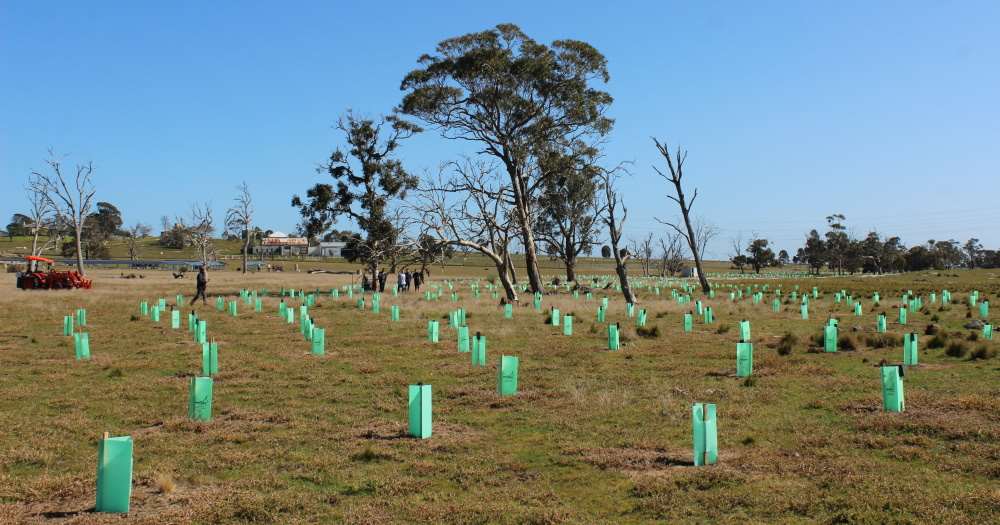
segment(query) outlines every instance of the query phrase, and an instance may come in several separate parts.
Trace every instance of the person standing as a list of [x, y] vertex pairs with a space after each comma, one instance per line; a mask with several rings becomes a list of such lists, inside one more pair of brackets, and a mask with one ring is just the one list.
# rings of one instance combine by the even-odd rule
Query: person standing
[[407, 277], [406, 272], [400, 271], [398, 275], [398, 287], [401, 292], [405, 292], [407, 288]]
[[384, 293], [387, 279], [387, 273], [382, 269], [378, 273], [379, 287], [379, 292]]
[[419, 292], [419, 290], [422, 280], [422, 276], [418, 271], [414, 271], [412, 275], [412, 280], [415, 292]]
[[196, 294], [192, 302], [192, 306], [200, 296], [203, 300], [203, 304], [207, 304], [206, 290], [208, 281], [205, 267], [203, 264], [199, 269], [196, 279]]

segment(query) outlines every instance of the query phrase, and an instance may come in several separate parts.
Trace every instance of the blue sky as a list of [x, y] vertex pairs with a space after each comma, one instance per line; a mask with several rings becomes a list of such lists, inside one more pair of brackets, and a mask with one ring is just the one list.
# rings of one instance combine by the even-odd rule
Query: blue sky
[[[32, 169], [40, 169], [49, 146], [77, 161], [94, 160], [99, 199], [119, 205], [126, 221], [158, 225], [160, 215], [187, 215], [193, 201], [211, 201], [220, 217], [244, 179], [251, 187], [262, 226], [288, 231], [298, 222], [289, 198], [322, 179], [313, 170], [339, 141], [331, 125], [346, 108], [371, 115], [389, 111], [400, 101], [399, 82], [420, 57], [442, 39], [512, 21], [539, 42], [571, 37], [589, 42], [608, 57], [616, 125], [607, 148], [608, 161], [633, 161], [633, 174], [623, 185], [633, 239], [663, 229], [653, 217], [674, 217], [666, 186], [649, 166], [658, 162], [651, 135], [688, 149], [687, 182], [701, 192], [695, 211], [722, 229], [708, 256], [727, 256], [731, 238], [756, 232], [794, 253], [808, 229], [822, 227], [826, 214], [841, 212], [859, 237], [872, 228], [901, 236], [910, 245], [935, 239], [979, 237], [989, 248], [1000, 248], [1000, 31], [1000, 3], [990, 1], [696, 2], [535, 2], [169, 2], [0, 2], [0, 221], [27, 206], [19, 189]], [[406, 144], [401, 152], [409, 169], [420, 173], [460, 154], [460, 146], [428, 132]]]

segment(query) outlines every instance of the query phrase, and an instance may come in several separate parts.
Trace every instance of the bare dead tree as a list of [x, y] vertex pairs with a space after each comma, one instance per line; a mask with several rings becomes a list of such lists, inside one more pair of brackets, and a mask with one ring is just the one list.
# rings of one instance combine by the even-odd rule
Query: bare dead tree
[[653, 237], [653, 233], [650, 233], [643, 239], [636, 244], [637, 250], [635, 251], [641, 259], [644, 277], [649, 277], [650, 273], [651, 263], [653, 259], [654, 252]]
[[213, 215], [210, 203], [206, 203], [202, 204], [196, 203], [192, 205], [191, 216], [191, 225], [187, 227], [187, 241], [189, 245], [193, 246], [196, 250], [203, 267], [208, 271], [208, 261], [216, 255], [214, 243], [212, 236], [215, 231]]
[[629, 285], [627, 270], [627, 262], [631, 255], [627, 249], [621, 249], [621, 244], [623, 228], [627, 218], [628, 212], [619, 193], [615, 188], [616, 182], [621, 173], [628, 173], [623, 166], [619, 166], [610, 170], [602, 169], [598, 175], [599, 185], [603, 194], [603, 208], [605, 212], [602, 219], [608, 230], [611, 248], [616, 264], [616, 271], [621, 287], [624, 298], [628, 303], [635, 304], [636, 299]]
[[127, 229], [125, 238], [129, 255], [130, 261], [134, 262], [138, 258], [139, 250], [141, 244], [140, 241], [151, 233], [152, 229], [151, 227], [140, 222], [138, 222]]
[[667, 194], [667, 197], [678, 204], [685, 224], [685, 230], [681, 230], [675, 223], [662, 220], [657, 217], [657, 221], [669, 226], [686, 239], [692, 253], [702, 291], [707, 294], [710, 290], [710, 286], [703, 270], [702, 258], [704, 246], [699, 244], [699, 239], [692, 224], [691, 209], [698, 195], [697, 188], [693, 193], [690, 201], [687, 200], [682, 187], [683, 171], [683, 166], [688, 153], [678, 148], [673, 158], [666, 144], [661, 144], [657, 139], [653, 138], [654, 143], [666, 162], [669, 173], [669, 176], [655, 166], [652, 167], [661, 177], [673, 184], [676, 196]]
[[413, 215], [420, 223], [424, 234], [433, 236], [439, 243], [477, 251], [492, 260], [508, 301], [517, 303], [518, 295], [511, 281], [511, 260], [509, 250], [512, 238], [519, 233], [514, 197], [509, 187], [503, 184], [492, 163], [486, 161], [465, 159], [443, 165], [435, 180], [426, 181], [419, 190], [421, 197], [416, 204], [412, 204]]
[[744, 243], [741, 231], [735, 236], [737, 237], [731, 239], [731, 252], [730, 261], [743, 275], [744, 269], [747, 264], [747, 258], [743, 253], [744, 247]]
[[245, 180], [238, 188], [238, 194], [234, 199], [234, 203], [227, 211], [225, 225], [228, 232], [235, 236], [239, 236], [243, 239], [242, 258], [242, 273], [246, 274], [250, 247], [252, 240], [252, 228], [254, 212], [253, 200]]
[[44, 195], [56, 215], [56, 220], [72, 226], [76, 250], [77, 272], [84, 275], [82, 240], [85, 221], [90, 212], [96, 190], [92, 184], [93, 167], [92, 162], [75, 165], [75, 174], [71, 177], [63, 173], [62, 160], [50, 148], [49, 158], [45, 161], [52, 173], [46, 174], [35, 172], [31, 173], [39, 182], [39, 188], [44, 188]]
[[[31, 254], [38, 257], [43, 253], [56, 247], [61, 239], [60, 231], [57, 227], [56, 210], [52, 201], [47, 196], [46, 180], [35, 174], [31, 174], [26, 190], [30, 205], [28, 214], [32, 236], [32, 243]], [[39, 244], [43, 229], [47, 234], [46, 239], [43, 243]]]
[[681, 244], [682, 240], [681, 235], [674, 233], [667, 233], [666, 238], [660, 237], [659, 242], [661, 250], [660, 261], [660, 276], [673, 275], [682, 271], [684, 266], [683, 253]]

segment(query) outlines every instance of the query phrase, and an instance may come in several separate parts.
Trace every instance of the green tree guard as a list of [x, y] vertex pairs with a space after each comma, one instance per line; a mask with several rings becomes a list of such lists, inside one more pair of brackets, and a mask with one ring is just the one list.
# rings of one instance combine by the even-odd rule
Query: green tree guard
[[429, 320], [427, 329], [428, 331], [428, 338], [430, 342], [435, 343], [439, 342], [439, 322], [436, 320]]
[[628, 319], [634, 317], [634, 306], [636, 306], [632, 303], [627, 303], [626, 307]]
[[714, 324], [714, 314], [713, 309], [709, 306], [704, 307], [704, 320], [705, 324]]
[[550, 324], [553, 326], [560, 326], [560, 310], [554, 307], [550, 309]]
[[717, 423], [716, 418], [716, 405], [707, 403], [694, 403], [692, 409], [693, 442], [694, 456], [694, 466], [701, 466], [715, 464], [718, 458]]
[[812, 291], [812, 295], [814, 299], [818, 299], [819, 292], [817, 287], [813, 287]]
[[834, 297], [835, 299], [835, 303], [837, 303], [838, 304], [842, 302], [842, 297], [840, 292], [836, 292]]
[[364, 310], [365, 308], [365, 301], [364, 297], [360, 297], [356, 302], [356, 305], [359, 310]]
[[829, 324], [824, 327], [824, 352], [837, 352], [838, 334], [838, 327], [835, 325]]
[[181, 320], [180, 317], [180, 311], [172, 308], [171, 311], [171, 328], [175, 330], [179, 329]]
[[695, 310], [699, 316], [703, 316], [704, 314], [704, 305], [703, 305], [701, 300], [700, 299], [695, 302], [695, 306], [696, 306]]
[[325, 355], [325, 329], [316, 327], [312, 328], [311, 351], [312, 355], [321, 356]]
[[609, 302], [609, 298], [607, 297], [603, 297], [601, 303], [601, 305], [605, 310], [608, 306]]
[[213, 381], [212, 377], [192, 377], [189, 386], [189, 396], [188, 415], [191, 420], [198, 421], [210, 421], [212, 416]]
[[617, 324], [610, 324], [607, 329], [608, 337], [608, 349], [612, 351], [617, 351], [620, 347], [620, 340], [619, 336], [620, 326]]
[[207, 321], [203, 320], [198, 320], [197, 327], [197, 343], [205, 343], [207, 340]]
[[457, 329], [457, 344], [458, 352], [462, 353], [469, 352], [470, 350], [469, 330], [468, 326], [459, 326]]
[[98, 457], [96, 497], [95, 511], [105, 513], [128, 513], [130, 508], [130, 501], [132, 486], [133, 452], [133, 444], [131, 436], [126, 436], [111, 438], [106, 432], [99, 442]]
[[862, 306], [860, 302], [855, 302], [854, 305], [854, 315], [858, 317], [859, 317], [863, 315], [863, 311]]
[[64, 316], [63, 331], [63, 336], [69, 336], [73, 335], [74, 325], [73, 320], [73, 315]]
[[772, 311], [776, 313], [780, 311], [781, 307], [781, 304], [780, 299], [775, 298], [772, 302]]
[[415, 385], [409, 385], [408, 394], [408, 429], [410, 436], [420, 439], [426, 439], [432, 436], [432, 386], [419, 383]]
[[647, 313], [646, 309], [640, 309], [637, 314], [636, 323], [638, 327], [645, 327], [647, 322]]
[[312, 336], [312, 322], [311, 318], [307, 317], [301, 320], [300, 327], [300, 333], [307, 341], [311, 340]]
[[512, 319], [513, 315], [513, 307], [511, 303], [506, 303], [505, 302], [503, 311], [504, 313], [504, 318], [507, 319]]
[[515, 356], [508, 356], [502, 355], [498, 372], [498, 392], [500, 396], [511, 396], [517, 394], [518, 382], [518, 375], [519, 359]]
[[175, 298], [175, 303], [177, 307], [180, 307], [184, 305], [184, 296], [181, 294], [177, 294]]
[[979, 306], [979, 313], [981, 318], [987, 318], [989, 314], [989, 301], [982, 301]]
[[907, 308], [901, 305], [898, 312], [898, 321], [900, 325], [907, 325]]
[[90, 360], [89, 333], [85, 332], [79, 332], [74, 334], [74, 342], [75, 358], [78, 360]]
[[737, 343], [737, 354], [736, 358], [737, 362], [737, 377], [748, 377], [752, 374], [753, 366], [753, 346], [751, 342], [742, 341]]
[[472, 351], [471, 360], [473, 366], [484, 367], [486, 366], [486, 348], [487, 342], [485, 336], [482, 336], [481, 333], [477, 332], [472, 341]]
[[884, 365], [880, 367], [884, 410], [890, 412], [903, 412], [905, 409], [905, 404], [903, 378], [904, 374], [902, 365]]
[[229, 314], [233, 317], [237, 317], [238, 315], [238, 302], [235, 300], [231, 301], [229, 301]]
[[213, 342], [209, 343], [208, 342], [202, 343], [202, 376], [213, 376], [218, 374], [219, 367], [218, 352], [218, 348], [217, 343]]
[[905, 366], [914, 366], [918, 365], [918, 337], [915, 332], [911, 332], [904, 335], [903, 362]]
[[255, 298], [254, 301], [254, 311], [257, 313], [261, 313], [263, 310], [263, 304], [261, 299], [259, 298]]
[[87, 326], [87, 316], [86, 309], [81, 308], [77, 309], [76, 313], [77, 319], [76, 317], [77, 324], [81, 327]]
[[400, 319], [400, 310], [398, 305], [392, 305], [390, 309], [390, 320], [393, 321], [399, 321]]
[[800, 307], [800, 311], [801, 319], [804, 320], [808, 320], [809, 318], [809, 313], [808, 304], [802, 304]]
[[565, 315], [563, 318], [563, 336], [571, 336], [573, 332], [573, 319], [574, 319], [572, 315]]
[[150, 311], [150, 317], [152, 322], [154, 322], [158, 323], [160, 320], [160, 310], [158, 306], [154, 306]]
[[149, 309], [147, 301], [143, 300], [144, 301], [140, 301], [139, 308], [140, 314], [145, 317], [149, 315]]
[[217, 297], [216, 302], [216, 309], [221, 312], [224, 311], [225, 307], [225, 299], [222, 297]]
[[986, 340], [992, 340], [993, 328], [991, 324], [987, 323], [983, 326], [982, 338]]
[[286, 317], [287, 304], [282, 299], [278, 306], [279, 317], [283, 319]]
[[602, 306], [599, 306], [597, 312], [597, 322], [601, 323], [605, 322], [605, 317], [606, 307]]
[[747, 342], [751, 341], [751, 326], [748, 320], [745, 319], [740, 321], [739, 326], [739, 340], [743, 342]]
[[689, 312], [684, 314], [683, 323], [683, 328], [685, 333], [689, 333], [693, 331], [693, 312]]

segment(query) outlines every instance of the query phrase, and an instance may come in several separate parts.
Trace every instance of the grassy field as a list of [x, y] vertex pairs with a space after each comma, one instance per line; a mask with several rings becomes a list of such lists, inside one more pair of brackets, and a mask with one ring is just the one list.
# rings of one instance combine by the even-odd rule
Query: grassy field
[[[322, 296], [310, 312], [327, 334], [327, 355], [314, 357], [297, 329], [277, 318], [278, 297], [265, 298], [263, 314], [241, 304], [238, 318], [199, 304], [196, 309], [221, 347], [212, 422], [197, 423], [187, 420], [187, 382], [200, 372], [200, 350], [187, 333], [137, 315], [139, 300], [193, 293], [193, 280], [174, 281], [167, 272], [144, 272], [142, 279], [121, 279], [119, 271], [94, 271], [94, 291], [15, 292], [12, 274], [2, 275], [0, 301], [0, 523], [122, 523], [121, 517], [93, 513], [97, 443], [102, 431], [134, 437], [135, 455], [131, 523], [931, 523], [998, 523], [1000, 517], [1000, 364], [997, 341], [967, 341], [977, 331], [962, 328], [979, 311], [966, 308], [969, 290], [998, 304], [1000, 273], [987, 271], [907, 274], [903, 276], [747, 281], [770, 287], [763, 304], [729, 300], [729, 287], [741, 281], [720, 281], [716, 299], [702, 299], [714, 308], [717, 322], [683, 333], [681, 316], [694, 305], [676, 305], [665, 282], [659, 295], [644, 287], [638, 297], [658, 335], [639, 336], [619, 294], [601, 289], [591, 301], [562, 292], [546, 295], [542, 304], [575, 315], [574, 335], [566, 338], [526, 301], [508, 321], [488, 293], [474, 299], [464, 278], [489, 274], [472, 266], [434, 271], [432, 286], [452, 277], [461, 300], [426, 301], [414, 294], [384, 295], [382, 314], [357, 310], [353, 299]], [[209, 293], [234, 297], [240, 288], [329, 290], [350, 282], [350, 276], [212, 272]], [[920, 365], [905, 372], [907, 411], [897, 414], [883, 412], [877, 363], [902, 361], [901, 334], [912, 330], [920, 334]], [[719, 464], [703, 467], [692, 466], [691, 404], [708, 401], [718, 405]], [[406, 387], [419, 381], [434, 385], [434, 434], [427, 441], [406, 437]], [[459, 353], [446, 314], [459, 305], [466, 307], [470, 329], [488, 337], [487, 368], [472, 368], [469, 354]], [[72, 339], [61, 335], [62, 316], [87, 307], [92, 360], [74, 361]], [[749, 380], [734, 377], [738, 320], [751, 320], [755, 371]], [[810, 305], [810, 320], [800, 320], [797, 300], [772, 313], [770, 292], [780, 285], [786, 294], [796, 285], [822, 292]], [[520, 357], [520, 393], [503, 399], [497, 395], [497, 364], [501, 354]], [[830, 315], [840, 318], [840, 331], [857, 349], [824, 354], [812, 341]], [[604, 326], [594, 316], [603, 295], [611, 298], [607, 321], [623, 324], [623, 348], [608, 352]], [[911, 314], [908, 326], [897, 325], [894, 306], [906, 289], [923, 296], [928, 308]], [[865, 315], [856, 318], [833, 294], [844, 288], [863, 301]], [[875, 313], [885, 310], [889, 318], [889, 340], [875, 336]], [[432, 345], [425, 336], [427, 319], [441, 319], [441, 342]], [[930, 304], [928, 294], [946, 289], [954, 293], [953, 305]], [[779, 353], [779, 339], [787, 333], [798, 338], [786, 356]], [[946, 348], [929, 348], [933, 323]], [[391, 304], [401, 306], [402, 320], [389, 322]], [[880, 291], [883, 305], [872, 307], [871, 292]]]

